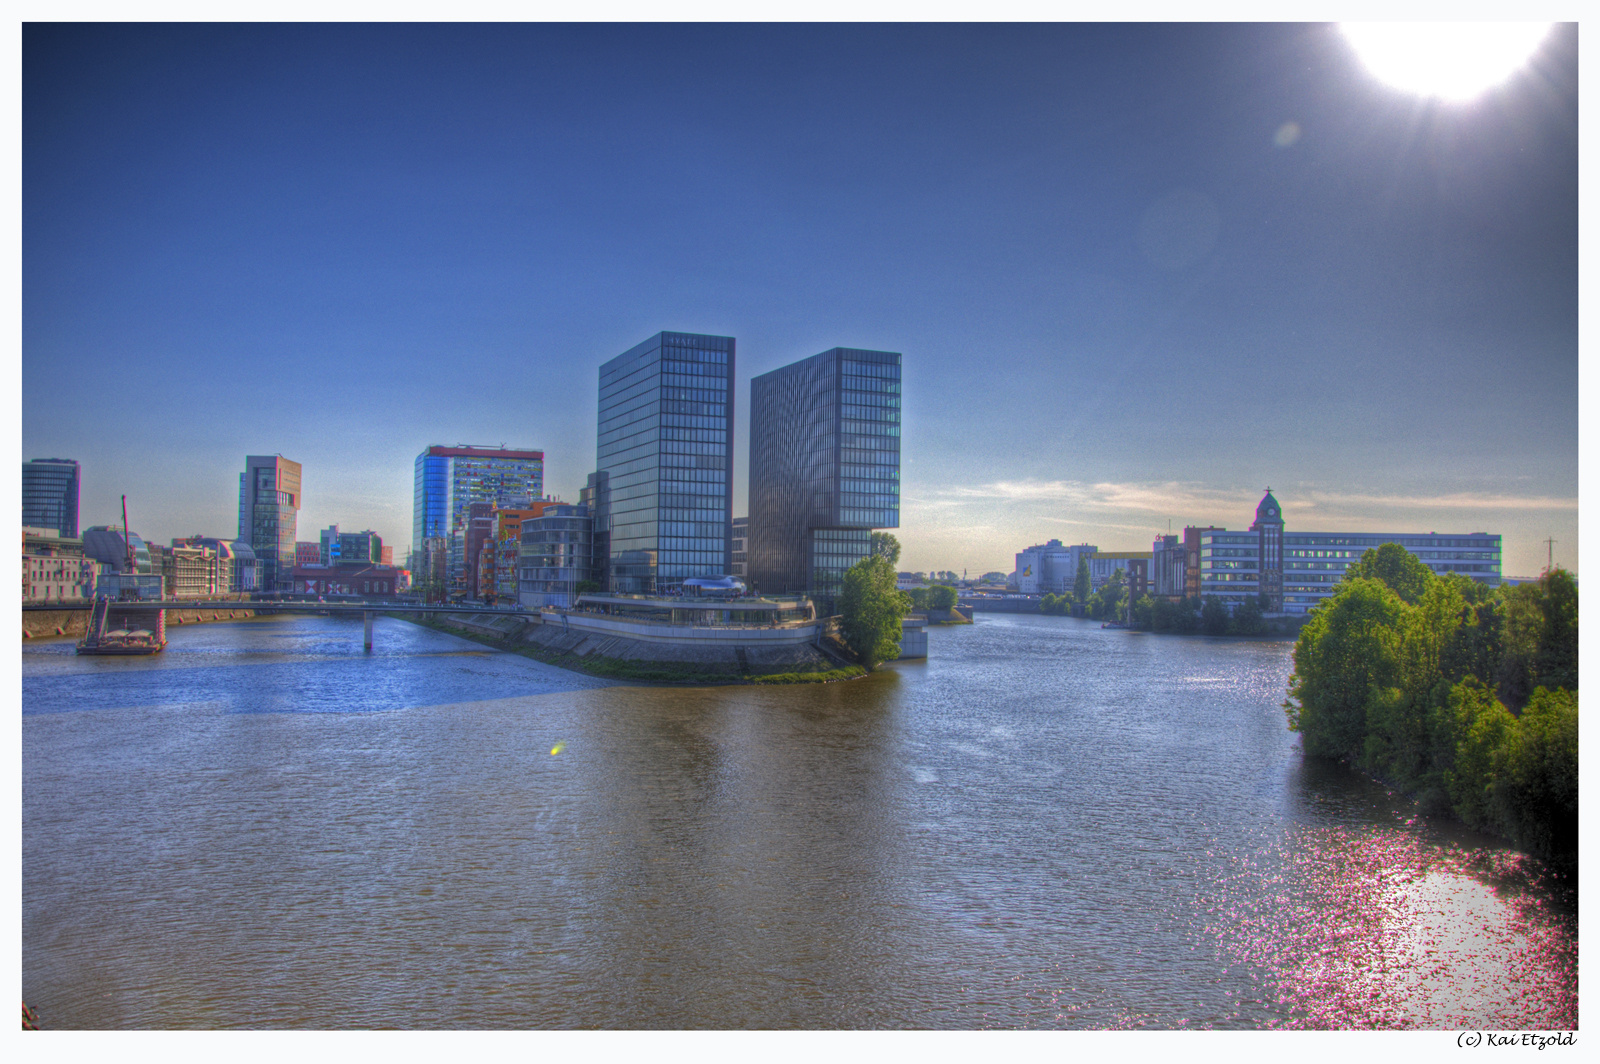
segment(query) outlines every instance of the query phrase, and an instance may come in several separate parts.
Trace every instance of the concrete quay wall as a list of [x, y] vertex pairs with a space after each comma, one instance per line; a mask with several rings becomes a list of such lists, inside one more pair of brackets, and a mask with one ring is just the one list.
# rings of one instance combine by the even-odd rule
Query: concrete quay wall
[[[90, 613], [88, 609], [71, 610], [30, 610], [22, 612], [22, 638], [27, 640], [51, 638], [67, 638], [80, 639], [86, 634]], [[242, 605], [237, 608], [213, 610], [166, 609], [166, 623], [169, 627], [182, 625], [241, 619], [256, 616], [255, 611]]]

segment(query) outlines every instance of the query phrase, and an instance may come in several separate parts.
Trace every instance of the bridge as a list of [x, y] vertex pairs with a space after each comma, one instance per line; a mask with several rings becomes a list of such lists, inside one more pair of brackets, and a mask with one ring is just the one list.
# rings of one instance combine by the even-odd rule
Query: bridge
[[[299, 599], [232, 600], [177, 599], [131, 600], [115, 604], [142, 610], [208, 610], [215, 611], [250, 610], [258, 615], [285, 613], [320, 614], [361, 614], [364, 621], [364, 651], [371, 652], [373, 620], [376, 613], [393, 612], [440, 614], [494, 614], [523, 617], [538, 622], [541, 613], [520, 606], [500, 607], [414, 603], [394, 600], [342, 600], [330, 602]], [[95, 606], [92, 600], [22, 604], [23, 611], [89, 612]]]

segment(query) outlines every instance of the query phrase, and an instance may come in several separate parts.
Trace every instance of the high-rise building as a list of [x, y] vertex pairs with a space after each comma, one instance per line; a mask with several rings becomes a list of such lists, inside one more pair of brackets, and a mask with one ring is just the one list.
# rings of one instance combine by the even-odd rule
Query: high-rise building
[[898, 528], [901, 412], [901, 353], [835, 348], [754, 378], [751, 384], [748, 580], [761, 592], [805, 592], [818, 601], [819, 610], [830, 611], [846, 570], [869, 554], [872, 529]]
[[247, 456], [245, 470], [240, 480], [239, 537], [249, 543], [257, 558], [260, 591], [290, 591], [296, 556], [296, 522], [301, 503], [302, 464], [276, 456]]
[[748, 574], [747, 562], [749, 517], [740, 517], [733, 520], [730, 564], [729, 574], [746, 581]]
[[78, 518], [80, 494], [80, 467], [78, 461], [52, 458], [34, 460], [22, 463], [22, 526], [52, 530], [60, 537], [69, 539], [78, 537]]
[[1015, 555], [1017, 588], [1023, 594], [1066, 594], [1074, 592], [1080, 560], [1094, 557], [1098, 552], [1098, 547], [1088, 544], [1065, 546], [1057, 539], [1051, 539], [1046, 544], [1031, 546]]
[[609, 537], [609, 589], [625, 593], [656, 593], [672, 590], [688, 577], [725, 575], [729, 568], [735, 344], [734, 338], [662, 331], [600, 367], [597, 454], [599, 495], [597, 512], [603, 516]]
[[[468, 445], [430, 446], [416, 457], [414, 477], [414, 513], [412, 543], [417, 552], [427, 551], [426, 540], [443, 539], [445, 548], [445, 568], [442, 592], [452, 598], [466, 597], [469, 589], [467, 540], [469, 508], [474, 503], [487, 503], [492, 507], [522, 507], [543, 496], [543, 451]], [[412, 571], [434, 573], [421, 553], [412, 560]]]

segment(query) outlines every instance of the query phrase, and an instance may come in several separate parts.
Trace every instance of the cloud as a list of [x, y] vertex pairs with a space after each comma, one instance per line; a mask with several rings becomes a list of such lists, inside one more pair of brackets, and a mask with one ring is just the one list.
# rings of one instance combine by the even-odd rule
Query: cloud
[[[1186, 482], [1088, 482], [1067, 480], [996, 481], [986, 484], [938, 489], [908, 501], [931, 507], [946, 507], [968, 503], [1051, 503], [1097, 513], [1161, 514], [1208, 519], [1208, 515], [1229, 514], [1251, 515], [1262, 489], [1210, 486]], [[1459, 492], [1433, 495], [1365, 493], [1290, 489], [1276, 492], [1288, 516], [1304, 511], [1349, 512], [1388, 510], [1577, 511], [1578, 501], [1575, 497], [1529, 496], [1508, 494]]]

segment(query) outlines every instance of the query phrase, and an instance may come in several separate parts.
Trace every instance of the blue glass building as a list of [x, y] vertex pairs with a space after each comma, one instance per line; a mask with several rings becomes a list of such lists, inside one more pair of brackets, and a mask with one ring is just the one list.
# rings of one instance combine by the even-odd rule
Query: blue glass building
[[22, 526], [54, 530], [62, 538], [76, 538], [79, 533], [80, 469], [77, 460], [53, 459], [34, 459], [22, 464]]
[[899, 502], [901, 401], [901, 353], [836, 348], [751, 379], [750, 482], [747, 569], [749, 583], [763, 593], [804, 592], [816, 599], [820, 611], [830, 612], [845, 571], [868, 554], [872, 529], [898, 528]]
[[414, 464], [414, 509], [411, 568], [420, 582], [431, 571], [426, 553], [429, 540], [443, 540], [443, 592], [452, 598], [464, 597], [468, 591], [468, 525], [471, 505], [483, 502], [495, 507], [524, 506], [543, 497], [543, 451], [460, 444], [455, 446], [431, 445], [418, 455]]
[[605, 485], [597, 506], [596, 539], [605, 536], [609, 557], [609, 590], [624, 593], [655, 593], [674, 590], [688, 577], [724, 575], [730, 568], [733, 395], [735, 340], [731, 337], [661, 332], [600, 367], [596, 483]]

